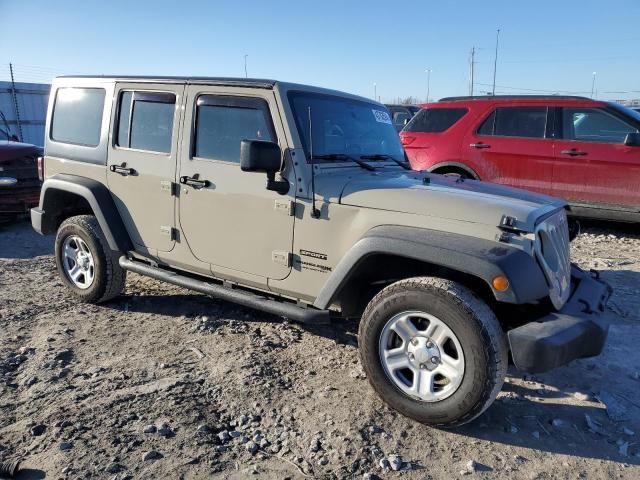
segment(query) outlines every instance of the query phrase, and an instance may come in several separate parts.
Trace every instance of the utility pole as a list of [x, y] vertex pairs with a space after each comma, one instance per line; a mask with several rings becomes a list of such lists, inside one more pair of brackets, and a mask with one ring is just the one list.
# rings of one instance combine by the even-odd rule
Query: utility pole
[[597, 72], [593, 72], [592, 81], [591, 94], [591, 98], [594, 98], [595, 91], [595, 87], [596, 77]]
[[492, 95], [495, 95], [496, 74], [497, 68], [498, 51], [499, 39], [500, 29], [497, 29], [496, 40], [495, 52], [494, 63], [493, 82]]
[[22, 141], [23, 137], [21, 126], [19, 109], [16, 90], [15, 85], [12, 63], [9, 63], [11, 83], [11, 90], [14, 103], [14, 110], [15, 110], [17, 129], [18, 127], [19, 140]]
[[432, 71], [432, 69], [426, 69], [427, 77], [427, 103], [431, 102], [430, 101], [430, 75]]
[[248, 78], [247, 69], [247, 59], [248, 55], [246, 53], [244, 56], [244, 66], [245, 78]]
[[475, 57], [475, 47], [472, 47], [470, 55], [470, 68], [469, 95], [473, 97], [474, 91], [474, 79]]

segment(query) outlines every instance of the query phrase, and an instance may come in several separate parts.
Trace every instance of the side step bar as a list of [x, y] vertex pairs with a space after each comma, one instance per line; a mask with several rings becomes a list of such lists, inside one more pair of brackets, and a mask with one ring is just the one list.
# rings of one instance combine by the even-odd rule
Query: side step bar
[[292, 303], [281, 302], [238, 289], [232, 289], [216, 284], [196, 279], [167, 270], [152, 266], [142, 262], [131, 260], [124, 256], [120, 256], [119, 263], [123, 269], [202, 293], [220, 299], [279, 316], [285, 317], [295, 322], [314, 324], [330, 324], [330, 311], [312, 308], [304, 308]]

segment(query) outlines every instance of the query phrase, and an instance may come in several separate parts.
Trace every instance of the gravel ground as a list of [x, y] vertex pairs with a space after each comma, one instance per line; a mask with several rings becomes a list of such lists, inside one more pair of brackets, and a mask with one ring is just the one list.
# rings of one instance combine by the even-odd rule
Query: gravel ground
[[130, 274], [125, 295], [101, 307], [80, 305], [67, 295], [55, 271], [51, 239], [37, 236], [26, 222], [0, 229], [0, 461], [22, 459], [24, 470], [18, 478], [103, 478], [107, 479], [210, 478], [375, 478], [436, 479], [467, 478], [580, 479], [640, 478], [640, 235], [631, 227], [590, 224], [572, 245], [573, 258], [584, 268], [597, 268], [615, 289], [608, 314], [612, 323], [607, 349], [599, 358], [580, 360], [546, 375], [526, 376], [512, 370], [496, 403], [474, 423], [456, 431], [439, 431], [410, 421], [386, 407], [373, 393], [357, 361], [356, 325], [345, 321], [325, 328], [303, 327], [135, 275]]

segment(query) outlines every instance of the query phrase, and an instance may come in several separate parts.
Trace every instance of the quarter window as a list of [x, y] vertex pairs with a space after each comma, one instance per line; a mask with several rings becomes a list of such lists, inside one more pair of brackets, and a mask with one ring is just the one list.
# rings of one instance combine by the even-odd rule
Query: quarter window
[[270, 117], [267, 101], [255, 98], [202, 95], [197, 99], [196, 110], [195, 135], [193, 146], [193, 156], [201, 158], [239, 163], [240, 159], [240, 146], [242, 140], [259, 140], [275, 142], [276, 138]]
[[563, 124], [563, 138], [571, 140], [606, 143], [624, 143], [627, 134], [636, 132], [639, 130], [631, 125], [603, 110], [598, 109], [580, 108], [563, 108], [562, 120]]
[[462, 118], [468, 111], [466, 108], [427, 108], [419, 111], [413, 118], [405, 128], [405, 132], [438, 133], [446, 131]]
[[172, 136], [176, 97], [173, 93], [163, 92], [137, 92], [126, 91], [121, 94], [119, 111], [117, 139], [116, 144], [121, 147], [169, 154], [171, 150]]
[[544, 138], [545, 136], [547, 117], [547, 107], [502, 107], [496, 109], [483, 123], [476, 132], [480, 135], [489, 135], [513, 137]]
[[52, 140], [60, 142], [95, 147], [100, 143], [100, 138], [105, 96], [105, 90], [100, 88], [65, 88], [57, 89], [54, 106], [50, 136]]

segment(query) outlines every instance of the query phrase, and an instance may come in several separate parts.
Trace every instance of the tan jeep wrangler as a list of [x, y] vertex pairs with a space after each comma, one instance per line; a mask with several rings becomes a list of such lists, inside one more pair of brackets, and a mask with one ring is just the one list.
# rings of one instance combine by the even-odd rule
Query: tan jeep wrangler
[[503, 383], [510, 353], [516, 368], [539, 373], [575, 359], [600, 354], [609, 329], [601, 316], [610, 289], [595, 276], [571, 265], [565, 203], [553, 198], [484, 183], [411, 171], [386, 107], [372, 100], [330, 90], [267, 80], [214, 78], [60, 77], [53, 82], [47, 118], [43, 184], [39, 207], [32, 210], [32, 225], [41, 234], [56, 234], [55, 257], [63, 281], [81, 301], [94, 303], [110, 300], [122, 292], [128, 270], [300, 322], [328, 323], [329, 318], [359, 318], [360, 360], [375, 391], [392, 407], [421, 422], [439, 426], [457, 426], [476, 418], [492, 403]]

